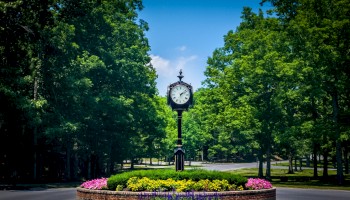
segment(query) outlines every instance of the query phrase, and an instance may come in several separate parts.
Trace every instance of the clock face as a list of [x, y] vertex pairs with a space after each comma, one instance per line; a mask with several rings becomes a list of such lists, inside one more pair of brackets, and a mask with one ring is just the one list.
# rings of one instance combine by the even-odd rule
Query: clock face
[[179, 84], [181, 85], [177, 85], [171, 89], [170, 93], [170, 97], [174, 103], [179, 104], [184, 104], [189, 101], [190, 97], [190, 91], [186, 86]]

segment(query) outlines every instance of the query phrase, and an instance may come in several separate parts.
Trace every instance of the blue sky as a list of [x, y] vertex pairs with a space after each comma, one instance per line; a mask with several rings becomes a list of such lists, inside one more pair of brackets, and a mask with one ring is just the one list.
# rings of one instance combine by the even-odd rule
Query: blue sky
[[156, 68], [158, 77], [157, 80], [157, 87], [161, 96], [165, 96], [168, 84], [178, 81], [177, 75], [181, 68], [185, 77], [182, 80], [192, 85], [195, 91], [202, 86], [201, 82], [205, 80], [204, 72], [206, 68], [208, 57], [211, 57], [214, 50], [224, 45], [223, 37], [231, 30], [235, 31], [241, 20], [240, 16], [244, 6], [252, 7], [254, 12], [258, 12], [259, 7], [264, 10], [268, 8], [267, 4], [262, 7], [258, 3], [262, 0], [143, 0], [144, 9], [139, 12], [139, 18], [145, 20], [149, 25], [149, 29], [146, 33], [151, 49], [150, 53], [152, 60], [152, 65]]

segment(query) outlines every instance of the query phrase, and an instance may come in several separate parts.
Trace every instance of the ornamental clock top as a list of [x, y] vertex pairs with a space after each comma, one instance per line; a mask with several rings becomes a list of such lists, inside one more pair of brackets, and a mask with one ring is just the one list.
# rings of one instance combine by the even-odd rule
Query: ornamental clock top
[[168, 88], [167, 96], [168, 104], [173, 110], [188, 110], [189, 106], [191, 106], [193, 102], [193, 90], [191, 85], [184, 82], [182, 80], [184, 76], [182, 75], [182, 71], [181, 69], [178, 76], [179, 80], [179, 81], [169, 85]]
[[181, 82], [183, 77], [184, 77], [182, 74], [182, 69], [180, 69], [179, 74], [177, 77], [179, 78], [180, 82]]

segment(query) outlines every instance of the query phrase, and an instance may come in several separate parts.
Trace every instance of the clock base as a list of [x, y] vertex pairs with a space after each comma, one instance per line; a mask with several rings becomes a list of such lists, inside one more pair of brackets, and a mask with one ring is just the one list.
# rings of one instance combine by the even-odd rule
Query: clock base
[[183, 149], [180, 147], [178, 147], [174, 150], [175, 154], [175, 161], [176, 171], [184, 171], [184, 157], [185, 153]]

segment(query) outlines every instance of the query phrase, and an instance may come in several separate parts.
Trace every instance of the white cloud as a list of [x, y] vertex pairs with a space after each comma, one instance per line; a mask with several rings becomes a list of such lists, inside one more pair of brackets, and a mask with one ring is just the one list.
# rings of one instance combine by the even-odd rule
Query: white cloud
[[185, 69], [185, 68], [188, 64], [189, 63], [192, 61], [196, 60], [197, 58], [197, 56], [193, 55], [189, 57], [179, 57], [176, 62], [177, 62], [176, 66], [176, 70], [179, 71], [181, 69]]
[[177, 57], [176, 59], [172, 60], [167, 59], [162, 57], [158, 55], [150, 55], [151, 59], [151, 63], [152, 65], [156, 70], [158, 76], [157, 81], [157, 86], [161, 95], [165, 94], [166, 93], [166, 89], [169, 84], [178, 80], [177, 76], [179, 72], [181, 68], [185, 73], [189, 71], [189, 69], [194, 67], [198, 57], [195, 55], [190, 56], [186, 57], [182, 56], [183, 57]]
[[169, 65], [171, 64], [170, 61], [163, 58], [159, 56], [155, 55], [150, 55], [151, 59], [151, 63], [154, 68], [156, 69], [158, 76], [166, 76], [168, 75], [171, 70], [172, 72], [172, 67]]
[[168, 60], [157, 55], [150, 55], [151, 59], [152, 59], [151, 62], [152, 65], [156, 70], [159, 77], [169, 78], [170, 77], [174, 77], [178, 73], [180, 69], [184, 70], [187, 66], [188, 68], [189, 63], [196, 60], [197, 58], [198, 57], [194, 55], [187, 57], [179, 57], [174, 60]]
[[183, 46], [178, 47], [177, 49], [182, 52], [186, 50], [187, 48], [187, 47], [183, 45]]

